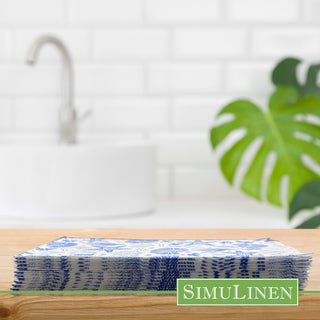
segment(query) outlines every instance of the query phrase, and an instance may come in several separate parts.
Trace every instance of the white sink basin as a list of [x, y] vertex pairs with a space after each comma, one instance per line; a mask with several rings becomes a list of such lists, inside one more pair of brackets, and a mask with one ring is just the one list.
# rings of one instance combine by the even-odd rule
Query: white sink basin
[[26, 218], [83, 218], [113, 216], [142, 213], [154, 210], [155, 158], [155, 146], [145, 143], [131, 143], [99, 145], [51, 146], [26, 146], [22, 145], [10, 146], [0, 145], [0, 214]]

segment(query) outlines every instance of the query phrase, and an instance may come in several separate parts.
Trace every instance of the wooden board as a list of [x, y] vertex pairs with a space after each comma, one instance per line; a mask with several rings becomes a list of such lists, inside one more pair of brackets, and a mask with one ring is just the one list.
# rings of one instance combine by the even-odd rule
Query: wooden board
[[[74, 295], [22, 295], [0, 294], [0, 319], [30, 319], [34, 320], [67, 319], [201, 319], [257, 319], [257, 313], [260, 319], [320, 319], [320, 294], [305, 294], [301, 296], [299, 306], [285, 307], [236, 307], [225, 306], [203, 307], [176, 307], [176, 297], [172, 295], [163, 296], [159, 295], [88, 295], [84, 296]], [[180, 229], [174, 230], [146, 229], [72, 229], [10, 230], [2, 229], [0, 233], [0, 290], [8, 290], [13, 280], [13, 256], [63, 236], [87, 237], [122, 238], [147, 239], [259, 239], [269, 237], [294, 247], [305, 253], [312, 253], [313, 261], [307, 290], [320, 290], [320, 230], [234, 230], [230, 229], [222, 230], [200, 230], [194, 229], [188, 230]]]

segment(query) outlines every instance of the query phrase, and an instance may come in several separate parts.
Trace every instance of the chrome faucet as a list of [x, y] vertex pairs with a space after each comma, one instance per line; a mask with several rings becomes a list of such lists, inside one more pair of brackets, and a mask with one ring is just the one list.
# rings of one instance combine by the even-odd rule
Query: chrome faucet
[[74, 82], [73, 75], [73, 67], [71, 57], [66, 47], [63, 42], [59, 39], [53, 36], [49, 35], [45, 35], [39, 37], [34, 41], [29, 50], [27, 56], [26, 62], [31, 65], [35, 64], [38, 58], [39, 52], [43, 45], [50, 43], [54, 45], [60, 52], [62, 56], [63, 69], [62, 86], [62, 104], [60, 108], [59, 117], [59, 142], [66, 144], [73, 144], [77, 142], [77, 126], [78, 118], [73, 103], [73, 96], [74, 92], [73, 83]]

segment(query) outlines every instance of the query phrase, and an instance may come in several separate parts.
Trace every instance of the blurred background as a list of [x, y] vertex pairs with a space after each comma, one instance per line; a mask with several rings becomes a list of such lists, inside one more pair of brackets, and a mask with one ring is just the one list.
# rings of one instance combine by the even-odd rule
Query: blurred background
[[[244, 211], [249, 207], [253, 215], [263, 211], [282, 218], [273, 224], [280, 227], [286, 225], [286, 213], [282, 210], [264, 206], [228, 186], [220, 171], [217, 159], [210, 144], [209, 135], [217, 111], [228, 102], [243, 97], [248, 98], [265, 107], [272, 88], [270, 73], [275, 64], [285, 56], [297, 56], [306, 61], [316, 61], [320, 51], [320, 21], [318, 16], [320, 1], [313, 0], [90, 0], [0, 0], [0, 142], [13, 140], [55, 142], [58, 125], [57, 108], [60, 103], [61, 69], [57, 52], [49, 46], [44, 47], [36, 67], [32, 68], [24, 63], [27, 49], [35, 38], [42, 34], [54, 34], [66, 43], [73, 58], [75, 73], [75, 107], [79, 110], [92, 110], [92, 115], [79, 126], [79, 141], [94, 140], [100, 141], [149, 138], [158, 145], [157, 182], [157, 198], [159, 202], [174, 201], [195, 201], [202, 204], [191, 205], [193, 214], [207, 202], [216, 200], [232, 208]], [[214, 204], [206, 211], [213, 211]]]

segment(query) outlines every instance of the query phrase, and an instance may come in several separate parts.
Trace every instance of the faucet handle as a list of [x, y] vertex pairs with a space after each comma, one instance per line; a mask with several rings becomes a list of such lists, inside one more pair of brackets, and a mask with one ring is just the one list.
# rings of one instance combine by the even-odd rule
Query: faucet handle
[[85, 120], [92, 115], [93, 111], [92, 113], [92, 109], [89, 109], [87, 110], [83, 113], [81, 115], [77, 115], [76, 120], [78, 123], [82, 123]]

